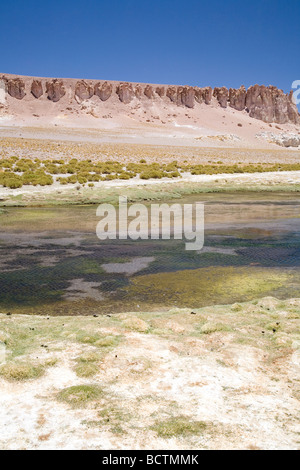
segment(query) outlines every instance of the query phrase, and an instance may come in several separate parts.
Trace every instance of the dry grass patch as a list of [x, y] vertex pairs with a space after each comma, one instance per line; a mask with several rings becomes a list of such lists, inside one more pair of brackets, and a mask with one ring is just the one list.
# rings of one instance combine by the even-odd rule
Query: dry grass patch
[[171, 417], [164, 420], [158, 420], [151, 428], [159, 437], [164, 438], [183, 437], [196, 436], [201, 435], [207, 431], [208, 425], [207, 423], [200, 421], [196, 421], [187, 416], [179, 415], [180, 416]]
[[99, 363], [103, 357], [95, 352], [93, 351], [89, 351], [80, 356], [76, 359], [77, 364], [74, 369], [75, 372], [78, 377], [82, 377], [86, 378], [91, 377], [95, 375], [99, 372]]
[[[2, 377], [6, 374], [13, 381], [38, 377], [59, 358], [60, 362], [54, 374], [49, 374], [37, 382], [19, 383], [11, 395], [12, 384], [0, 391], [10, 399], [3, 402], [5, 424], [10, 423], [11, 413], [5, 414], [7, 408], [16, 409], [15, 436], [7, 441], [6, 446], [39, 448], [40, 436], [46, 440], [54, 416], [58, 421], [46, 446], [54, 446], [59, 442], [70, 446], [71, 441], [83, 447], [98, 448], [110, 442], [113, 447], [151, 446], [157, 448], [164, 442], [179, 448], [245, 448], [253, 442], [265, 448], [296, 447], [299, 439], [294, 429], [297, 415], [299, 349], [300, 345], [299, 322], [300, 302], [268, 299], [232, 305], [207, 306], [203, 308], [173, 308], [168, 311], [126, 313], [109, 316], [89, 317], [39, 317], [20, 315], [0, 315], [1, 338], [6, 341], [8, 362], [1, 367]], [[36, 433], [24, 436], [22, 411], [33, 416]], [[146, 332], [136, 330], [136, 320], [142, 320], [150, 330]], [[124, 321], [134, 318], [134, 330], [125, 325]], [[29, 390], [32, 397], [29, 404], [24, 389]], [[274, 333], [273, 328], [278, 322], [280, 329]], [[20, 371], [15, 364], [23, 365]], [[266, 425], [260, 427], [262, 418]], [[296, 319], [288, 319], [292, 313]], [[56, 394], [50, 394], [54, 387]]]
[[83, 354], [76, 359], [78, 363], [92, 363], [100, 361], [102, 358], [102, 356], [96, 352], [92, 351], [88, 351]]
[[217, 332], [229, 332], [233, 330], [228, 326], [220, 323], [209, 322], [205, 324], [200, 328], [200, 332], [207, 335], [210, 334]]
[[150, 370], [153, 366], [153, 364], [150, 359], [149, 359], [145, 357], [136, 357], [138, 358], [133, 358], [130, 363], [130, 372], [134, 374], [141, 374], [145, 372]]
[[97, 374], [99, 370], [99, 369], [96, 364], [86, 363], [81, 363], [76, 366], [74, 370], [77, 376], [80, 377], [86, 378], [91, 377]]
[[12, 381], [21, 381], [25, 380], [36, 379], [42, 376], [45, 371], [45, 367], [42, 365], [37, 365], [25, 362], [8, 362], [0, 367], [0, 375], [7, 380]]
[[58, 393], [57, 398], [60, 401], [68, 404], [73, 407], [84, 407], [90, 403], [96, 401], [104, 396], [104, 391], [100, 386], [91, 384], [89, 385], [82, 385], [69, 387], [62, 390]]
[[124, 326], [125, 326], [130, 329], [133, 330], [140, 332], [146, 332], [148, 331], [150, 327], [148, 323], [141, 319], [137, 317], [129, 317], [123, 321]]
[[113, 348], [117, 346], [120, 342], [122, 337], [119, 335], [108, 335], [106, 336], [98, 334], [91, 334], [88, 332], [80, 331], [82, 332], [78, 333], [76, 338], [78, 342], [91, 345], [100, 348]]

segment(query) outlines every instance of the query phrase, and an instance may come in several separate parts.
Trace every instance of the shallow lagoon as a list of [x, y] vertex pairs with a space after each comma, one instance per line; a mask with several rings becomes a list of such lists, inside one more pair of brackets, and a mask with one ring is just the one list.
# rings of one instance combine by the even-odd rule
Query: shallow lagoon
[[51, 208], [5, 208], [0, 214], [0, 310], [4, 312], [42, 314], [81, 314], [110, 313], [132, 310], [139, 311], [185, 307], [195, 308], [215, 304], [240, 302], [268, 295], [273, 295], [282, 298], [300, 297], [300, 196], [293, 194], [210, 194], [182, 199], [181, 203], [205, 202], [205, 247], [200, 253], [185, 251], [184, 241], [169, 240], [117, 241], [100, 242], [96, 236], [96, 206], [79, 206]]

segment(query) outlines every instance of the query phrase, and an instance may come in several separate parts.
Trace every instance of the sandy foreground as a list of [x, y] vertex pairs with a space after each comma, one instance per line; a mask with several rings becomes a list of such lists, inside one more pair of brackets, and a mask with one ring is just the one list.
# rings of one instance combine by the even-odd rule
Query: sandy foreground
[[299, 449], [299, 406], [300, 338], [299, 333], [300, 299], [280, 301], [270, 297], [259, 301], [191, 310], [177, 309], [161, 313], [132, 313], [92, 317], [0, 316], [0, 421], [0, 445], [2, 449], [238, 449]]

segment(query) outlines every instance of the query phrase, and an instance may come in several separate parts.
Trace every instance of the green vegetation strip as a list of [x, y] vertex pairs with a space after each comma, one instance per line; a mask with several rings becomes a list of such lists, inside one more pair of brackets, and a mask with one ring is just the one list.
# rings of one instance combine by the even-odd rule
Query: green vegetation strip
[[142, 180], [169, 178], [179, 178], [185, 173], [196, 175], [233, 174], [274, 172], [285, 171], [300, 171], [300, 163], [290, 164], [241, 164], [227, 165], [220, 161], [215, 164], [191, 165], [186, 164], [182, 165], [175, 161], [168, 164], [163, 164], [153, 163], [149, 164], [143, 159], [138, 163], [121, 164], [120, 162], [112, 161], [93, 163], [92, 160], [78, 160], [73, 158], [68, 161], [56, 159], [54, 160], [41, 160], [37, 158], [33, 160], [26, 158], [11, 157], [0, 160], [0, 186], [7, 187], [13, 189], [21, 188], [23, 185], [42, 186], [50, 186], [57, 180], [61, 185], [72, 184], [87, 185], [92, 188], [95, 182], [115, 180], [128, 180], [138, 177]]

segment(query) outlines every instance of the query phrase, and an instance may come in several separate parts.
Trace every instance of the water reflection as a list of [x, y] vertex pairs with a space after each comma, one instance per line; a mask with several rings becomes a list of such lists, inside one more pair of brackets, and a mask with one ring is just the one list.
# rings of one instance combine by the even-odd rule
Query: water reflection
[[181, 203], [205, 202], [206, 224], [205, 248], [199, 252], [189, 252], [184, 249], [185, 242], [178, 240], [109, 241], [100, 243], [95, 234], [97, 222], [95, 206], [50, 208], [11, 208], [0, 214], [0, 307], [2, 311], [57, 314], [86, 314], [127, 310], [145, 310], [178, 306], [199, 306], [240, 301], [265, 295], [276, 295], [280, 297], [300, 297], [299, 281], [300, 269], [300, 198], [293, 195], [228, 195], [212, 194], [182, 199]]

